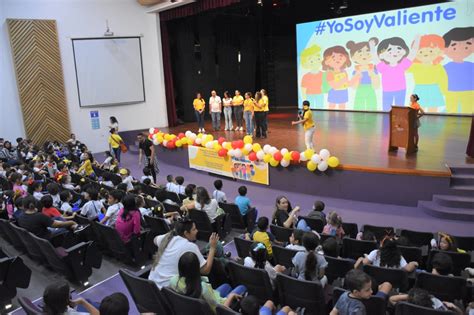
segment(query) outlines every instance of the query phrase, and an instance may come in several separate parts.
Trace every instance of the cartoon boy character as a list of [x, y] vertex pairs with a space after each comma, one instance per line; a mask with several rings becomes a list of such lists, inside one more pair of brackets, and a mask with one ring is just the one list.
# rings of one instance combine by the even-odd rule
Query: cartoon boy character
[[474, 27], [464, 27], [462, 28], [454, 28], [446, 33], [443, 37], [445, 42], [445, 46], [444, 53], [453, 61], [444, 65], [448, 78], [448, 88], [446, 94], [446, 111], [449, 113], [463, 113], [472, 114], [474, 111], [474, 63], [465, 60], [474, 52]]
[[[334, 109], [338, 106], [339, 109], [344, 109], [348, 100], [348, 87], [353, 84], [352, 81], [349, 81], [347, 73], [345, 69], [351, 66], [349, 55], [345, 48], [341, 46], [334, 46], [325, 50], [323, 56], [323, 70], [327, 70], [327, 80], [331, 88], [328, 93], [328, 101], [329, 109]], [[355, 76], [353, 79], [357, 79]]]
[[[370, 51], [369, 41], [359, 42], [350, 41], [346, 43], [346, 47], [349, 51], [352, 61], [356, 64], [354, 68], [353, 75], [359, 78], [354, 81], [354, 88], [356, 88], [354, 103], [354, 110], [371, 111], [377, 111], [377, 100], [375, 92], [375, 89], [379, 88], [380, 82], [377, 69], [373, 63], [373, 58]], [[376, 37], [369, 39], [378, 44], [378, 39]]]
[[323, 93], [322, 89], [323, 81], [323, 77], [324, 73], [320, 71], [322, 67], [321, 48], [317, 45], [313, 45], [308, 47], [301, 52], [300, 57], [301, 67], [308, 71], [302, 77], [300, 86], [301, 96], [303, 100], [309, 100], [315, 109], [318, 105], [321, 109], [323, 105]]
[[412, 47], [412, 52], [408, 47], [403, 39], [399, 37], [393, 37], [382, 40], [376, 48], [376, 43], [373, 39], [369, 41], [370, 48], [377, 70], [381, 73], [382, 77], [383, 105], [383, 111], [389, 111], [392, 105], [397, 105], [402, 106], [405, 104], [406, 92], [406, 88], [405, 71], [410, 67], [418, 49], [419, 43], [419, 36], [417, 36]]
[[445, 69], [440, 63], [443, 58], [444, 40], [441, 36], [433, 34], [424, 35], [420, 38], [420, 42], [416, 57], [407, 72], [412, 73], [414, 79], [415, 85], [413, 93], [423, 100], [425, 110], [431, 112], [439, 112], [445, 105], [443, 95], [447, 89], [447, 77]]

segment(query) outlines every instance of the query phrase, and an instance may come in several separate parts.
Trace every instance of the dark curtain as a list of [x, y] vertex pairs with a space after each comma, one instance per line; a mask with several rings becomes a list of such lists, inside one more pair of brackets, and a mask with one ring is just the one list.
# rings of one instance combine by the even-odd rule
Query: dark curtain
[[160, 21], [166, 21], [190, 16], [198, 14], [206, 11], [231, 5], [235, 3], [239, 3], [241, 0], [198, 0], [196, 2], [160, 13]]
[[170, 53], [170, 47], [168, 35], [167, 24], [164, 22], [160, 22], [160, 26], [162, 45], [163, 67], [165, 86], [165, 91], [167, 110], [168, 126], [172, 127], [177, 125], [177, 117], [174, 92], [173, 76], [172, 69]]

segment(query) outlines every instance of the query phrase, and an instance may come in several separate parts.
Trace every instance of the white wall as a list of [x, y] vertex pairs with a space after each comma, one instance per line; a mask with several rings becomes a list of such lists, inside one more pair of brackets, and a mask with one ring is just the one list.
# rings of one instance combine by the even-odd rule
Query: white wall
[[[2, 65], [0, 73], [1, 81], [1, 102], [0, 137], [13, 139], [19, 136], [24, 136], [24, 131], [6, 23], [5, 18], [46, 19], [53, 19], [57, 21], [59, 39], [64, 75], [66, 95], [72, 132], [76, 133], [78, 139], [88, 144], [91, 150], [95, 152], [106, 150], [108, 133], [109, 117], [116, 116], [119, 121], [121, 131], [144, 129], [152, 126], [159, 127], [167, 126], [166, 106], [162, 65], [161, 40], [158, 15], [146, 13], [146, 9], [138, 4], [135, 0], [0, 0], [2, 28], [1, 37], [1, 55]], [[71, 37], [95, 37], [102, 36], [105, 30], [105, 22], [108, 18], [110, 29], [117, 35], [137, 35], [142, 34], [142, 52], [145, 84], [146, 102], [138, 104], [98, 108], [87, 108], [83, 109], [79, 107], [73, 55]], [[89, 115], [89, 110], [99, 110], [101, 130], [92, 130]]]

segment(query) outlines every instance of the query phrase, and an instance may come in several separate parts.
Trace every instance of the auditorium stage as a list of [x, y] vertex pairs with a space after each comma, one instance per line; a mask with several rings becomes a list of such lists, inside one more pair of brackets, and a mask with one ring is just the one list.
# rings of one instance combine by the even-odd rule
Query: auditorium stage
[[[370, 113], [327, 111], [313, 111], [313, 116], [317, 128], [314, 139], [316, 150], [326, 148], [341, 161], [342, 169], [369, 172], [400, 174], [441, 176], [451, 176], [447, 165], [462, 165], [468, 163], [474, 163], [473, 159], [466, 158], [465, 152], [468, 140], [471, 122], [471, 117], [443, 116], [425, 115], [421, 120], [419, 149], [417, 153], [406, 156], [404, 149], [394, 152], [388, 152], [389, 130], [389, 115], [382, 113]], [[261, 144], [270, 144], [280, 149], [285, 147], [291, 150], [305, 151], [303, 126], [292, 126], [291, 121], [296, 119], [296, 109], [294, 110], [281, 110], [270, 113], [268, 118], [269, 130], [267, 139], [253, 139]], [[206, 132], [213, 134], [215, 138], [222, 136], [229, 140], [242, 139], [246, 132], [237, 131], [223, 131], [224, 121], [222, 116], [221, 123], [221, 131], [213, 132], [210, 119], [206, 120]], [[189, 130], [197, 132], [197, 123], [187, 123], [173, 128], [161, 128], [162, 131], [169, 132], [176, 134]]]

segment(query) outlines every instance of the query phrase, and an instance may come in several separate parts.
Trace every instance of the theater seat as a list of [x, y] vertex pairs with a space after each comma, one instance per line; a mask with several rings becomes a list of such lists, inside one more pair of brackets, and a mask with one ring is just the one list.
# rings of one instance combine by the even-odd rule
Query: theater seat
[[187, 314], [213, 315], [215, 314], [211, 309], [209, 305], [203, 299], [199, 299], [188, 297], [184, 295], [178, 293], [169, 288], [166, 287], [162, 289], [163, 294], [170, 305], [171, 306], [172, 314], [178, 315]]
[[452, 301], [461, 299], [469, 303], [467, 294], [468, 294], [467, 282], [465, 278], [457, 277], [436, 275], [429, 273], [424, 272], [418, 274], [415, 285], [416, 287], [424, 289], [435, 296], [439, 299], [443, 301]]
[[170, 229], [168, 225], [165, 220], [166, 219], [145, 215], [144, 218], [145, 222], [148, 226], [150, 229], [150, 233], [151, 233], [155, 236], [164, 234], [169, 233]]
[[385, 236], [389, 234], [391, 235], [395, 234], [395, 230], [393, 227], [385, 226], [364, 225], [363, 225], [362, 229], [364, 232], [367, 231], [371, 231], [375, 236], [378, 241], [382, 240]]
[[33, 303], [31, 300], [25, 297], [18, 297], [18, 301], [24, 312], [28, 315], [40, 315], [44, 314], [41, 308], [40, 308], [34, 304]]
[[395, 315], [452, 315], [456, 313], [449, 311], [447, 311], [435, 310], [431, 308], [424, 307], [405, 302], [400, 302], [396, 304], [395, 309]]
[[40, 263], [47, 263], [47, 259], [35, 243], [35, 242], [32, 238], [32, 234], [25, 229], [22, 228], [12, 223], [10, 223], [11, 228], [13, 231], [20, 239], [24, 245], [27, 251], [28, 255], [29, 256], [33, 259]]
[[282, 274], [277, 274], [276, 280], [279, 296], [280, 305], [287, 305], [294, 309], [298, 307], [305, 308], [305, 314], [318, 315], [322, 315], [327, 314], [325, 307], [325, 301], [323, 293], [323, 289], [320, 283], [315, 281], [309, 281], [301, 280]]
[[26, 252], [26, 247], [19, 236], [17, 235], [13, 229], [12, 230], [11, 224], [8, 220], [2, 219], [0, 219], [0, 229], [1, 227], [7, 236], [7, 239], [15, 248], [16, 249], [23, 253]]
[[237, 205], [233, 203], [219, 203], [219, 207], [223, 209], [225, 213], [229, 214], [231, 218], [232, 226], [233, 228], [240, 229], [245, 229], [247, 228], [247, 224], [244, 219], [244, 218], [241, 214], [239, 209]]
[[28, 288], [30, 282], [31, 274], [31, 270], [25, 265], [20, 257], [11, 257], [5, 256], [2, 258], [0, 258], [0, 306], [6, 305], [11, 303], [11, 299], [15, 297], [17, 293], [17, 288]]
[[195, 222], [196, 227], [198, 230], [197, 239], [200, 240], [204, 241], [208, 241], [210, 236], [214, 231], [213, 227], [207, 214], [205, 211], [198, 210], [196, 209], [191, 209], [193, 210], [189, 210], [189, 218]]
[[453, 252], [449, 251], [431, 250], [429, 254], [427, 265], [428, 270], [431, 270], [432, 266], [431, 267], [431, 262], [433, 258], [436, 253], [444, 253], [448, 255], [452, 258], [453, 264], [453, 274], [457, 276], [460, 276], [462, 270], [466, 269], [465, 268], [470, 266], [471, 258], [470, 254], [464, 253]]
[[408, 289], [408, 273], [402, 269], [378, 267], [370, 265], [364, 265], [362, 270], [377, 280], [378, 283], [380, 284], [384, 282], [390, 282], [394, 288], [398, 288], [400, 292], [406, 292]]
[[433, 239], [433, 233], [427, 232], [411, 231], [413, 230], [402, 229], [400, 232], [400, 236], [406, 237], [409, 241], [412, 246], [422, 247], [423, 246], [430, 246], [431, 239]]
[[323, 220], [315, 218], [312, 218], [304, 216], [299, 216], [299, 219], [304, 219], [309, 227], [313, 230], [319, 232], [317, 233], [321, 233], [324, 227], [324, 223]]
[[283, 242], [289, 242], [289, 238], [292, 234], [293, 233], [293, 229], [282, 227], [272, 224], [270, 224], [270, 230], [277, 240]]
[[325, 258], [328, 263], [328, 265], [326, 269], [325, 270], [325, 274], [327, 277], [330, 284], [335, 280], [339, 278], [344, 278], [347, 272], [353, 269], [354, 267], [354, 261], [350, 259], [337, 258], [328, 256], [325, 255]]
[[348, 258], [357, 259], [364, 256], [364, 254], [369, 254], [373, 250], [377, 248], [377, 243], [373, 241], [367, 241], [359, 240], [348, 238], [343, 238], [343, 257]]
[[276, 264], [279, 264], [284, 266], [287, 268], [293, 267], [292, 259], [296, 254], [298, 251], [290, 249], [285, 248], [277, 245], [273, 245], [272, 247], [273, 251], [273, 257]]
[[347, 236], [354, 239], [357, 237], [358, 232], [359, 232], [357, 223], [351, 223], [343, 222], [342, 225], [343, 228], [346, 236]]
[[250, 255], [250, 250], [251, 246], [253, 243], [253, 241], [248, 240], [236, 237], [234, 238], [234, 242], [238, 256], [239, 257], [243, 259], [248, 256]]
[[247, 289], [249, 294], [254, 295], [258, 298], [261, 304], [262, 304], [269, 300], [273, 300], [274, 297], [273, 290], [268, 274], [265, 270], [261, 269], [247, 267], [240, 265], [232, 261], [228, 263], [228, 268], [232, 282], [233, 287], [240, 285], [244, 285]]

